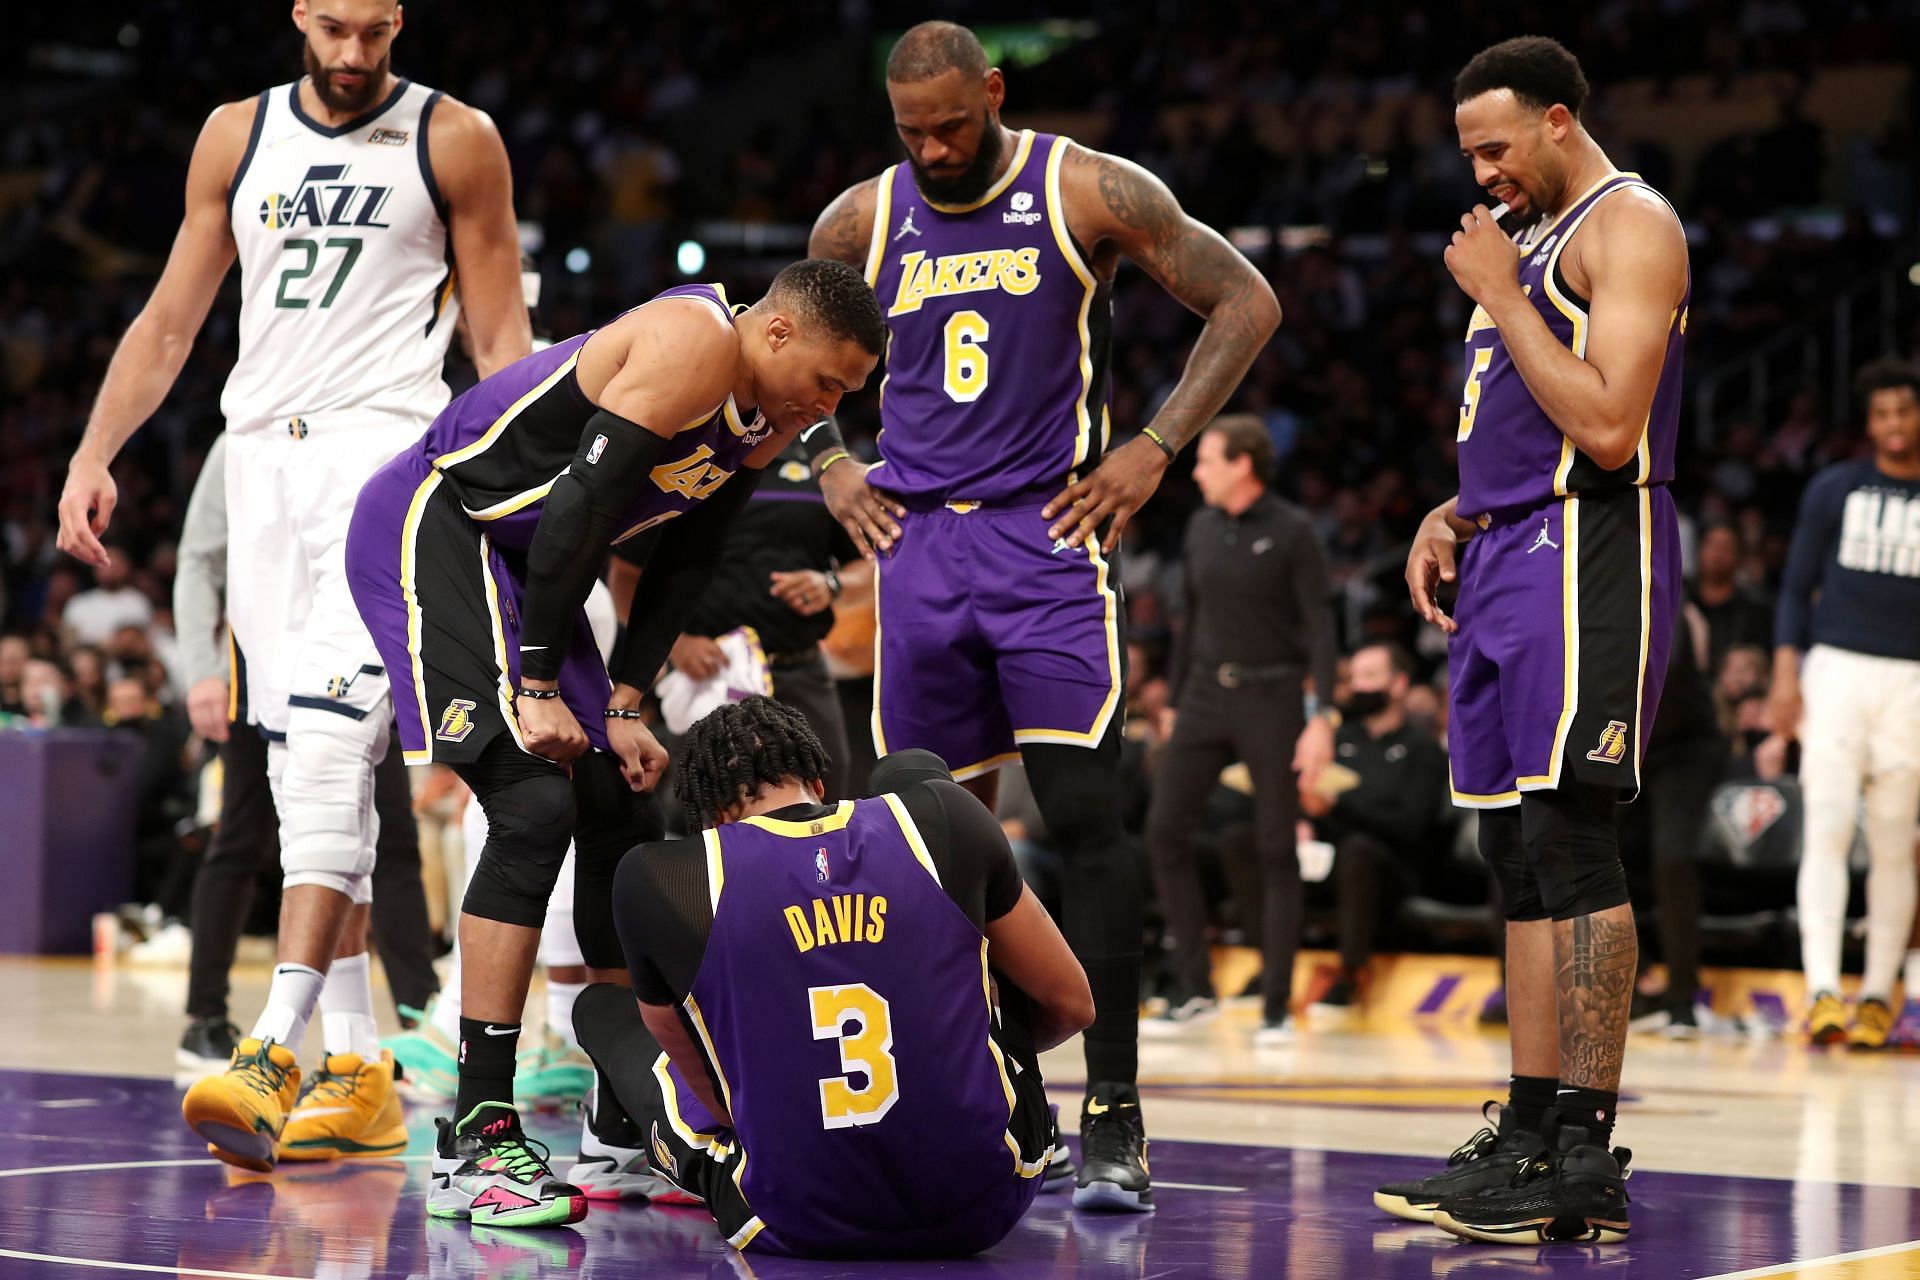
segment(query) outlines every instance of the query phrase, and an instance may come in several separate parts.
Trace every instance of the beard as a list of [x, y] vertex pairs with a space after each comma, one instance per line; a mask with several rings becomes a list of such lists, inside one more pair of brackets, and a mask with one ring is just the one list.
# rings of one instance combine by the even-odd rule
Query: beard
[[986, 112], [978, 151], [970, 165], [958, 175], [947, 177], [934, 175], [921, 166], [916, 156], [909, 154], [909, 161], [918, 190], [928, 199], [940, 204], [970, 204], [983, 197], [991, 185], [1004, 150], [1004, 137], [992, 112]]
[[310, 42], [303, 44], [303, 63], [316, 95], [327, 109], [335, 114], [356, 115], [372, 107], [383, 90], [390, 64], [390, 54], [385, 56], [375, 65], [366, 69], [352, 68], [352, 72], [363, 76], [360, 88], [350, 92], [338, 86], [335, 76], [350, 69], [344, 68], [327, 68], [322, 65]]

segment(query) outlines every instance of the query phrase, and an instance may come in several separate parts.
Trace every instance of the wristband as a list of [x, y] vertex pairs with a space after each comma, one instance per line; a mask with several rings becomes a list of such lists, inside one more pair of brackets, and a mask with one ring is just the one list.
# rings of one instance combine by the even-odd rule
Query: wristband
[[830, 568], [823, 572], [831, 597], [837, 599], [842, 593], [843, 585], [835, 569]]
[[639, 720], [645, 718], [645, 713], [637, 708], [609, 708], [604, 709], [603, 715], [606, 720]]
[[1140, 434], [1144, 436], [1160, 449], [1169, 461], [1175, 459], [1177, 452], [1162, 435], [1149, 425], [1141, 429]]
[[549, 700], [559, 698], [561, 692], [557, 689], [538, 689], [522, 687], [518, 692], [518, 696], [524, 698], [532, 700]]
[[839, 461], [847, 460], [850, 456], [848, 451], [843, 448], [829, 454], [824, 461], [819, 464], [815, 471], [816, 478], [824, 476], [825, 471]]

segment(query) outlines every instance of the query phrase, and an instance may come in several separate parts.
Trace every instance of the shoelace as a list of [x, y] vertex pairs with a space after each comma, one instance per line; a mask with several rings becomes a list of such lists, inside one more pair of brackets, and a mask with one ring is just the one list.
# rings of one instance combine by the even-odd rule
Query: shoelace
[[1113, 1163], [1130, 1162], [1137, 1159], [1138, 1137], [1133, 1128], [1117, 1111], [1111, 1114], [1094, 1117], [1086, 1132], [1084, 1142], [1087, 1162], [1099, 1161]]
[[489, 1153], [497, 1162], [495, 1171], [503, 1171], [520, 1183], [529, 1183], [549, 1172], [550, 1149], [542, 1143], [519, 1134], [510, 1133], [492, 1143]]
[[323, 1066], [314, 1074], [311, 1092], [332, 1101], [344, 1101], [357, 1092], [360, 1070], [344, 1074], [330, 1072]]
[[[1489, 1126], [1480, 1130], [1448, 1157], [1448, 1166], [1452, 1167], [1484, 1156], [1492, 1151], [1498, 1140], [1497, 1131]], [[1498, 1106], [1496, 1102], [1489, 1101], [1483, 1105], [1482, 1112], [1483, 1119], [1491, 1120], [1488, 1112]]]
[[271, 1096], [279, 1092], [286, 1082], [289, 1071], [273, 1061], [270, 1055], [268, 1042], [263, 1042], [260, 1049], [250, 1057], [237, 1061], [234, 1065], [238, 1069], [241, 1080], [253, 1091], [262, 1096]]

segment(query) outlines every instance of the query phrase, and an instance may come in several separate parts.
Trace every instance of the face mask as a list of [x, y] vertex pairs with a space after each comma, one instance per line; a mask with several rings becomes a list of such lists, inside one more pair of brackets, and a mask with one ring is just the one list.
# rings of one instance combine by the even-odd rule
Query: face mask
[[1368, 718], [1386, 709], [1389, 704], [1389, 696], [1386, 690], [1371, 690], [1367, 691], [1353, 690], [1341, 705], [1341, 710], [1344, 716], [1362, 719]]

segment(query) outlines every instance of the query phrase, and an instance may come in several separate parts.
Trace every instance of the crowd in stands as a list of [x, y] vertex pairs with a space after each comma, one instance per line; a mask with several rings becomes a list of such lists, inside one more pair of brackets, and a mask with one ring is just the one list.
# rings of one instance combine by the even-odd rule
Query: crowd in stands
[[[1597, 91], [1594, 132], [1615, 158], [1674, 194], [1688, 225], [1694, 288], [1689, 339], [1692, 370], [1712, 368], [1821, 307], [1844, 285], [1888, 264], [1912, 231], [1911, 142], [1898, 118], [1865, 133], [1837, 134], [1806, 114], [1794, 87], [1821, 70], [1882, 61], [1916, 34], [1912, 6], [1782, 0], [1638, 0], [1592, 8], [1477, 0], [1440, 15], [1419, 5], [1186, 5], [1094, 2], [1049, 58], [1009, 65], [1009, 120], [1072, 118], [1087, 142], [1134, 157], [1163, 176], [1196, 216], [1224, 229], [1305, 229], [1245, 241], [1277, 290], [1287, 318], [1230, 407], [1264, 419], [1280, 457], [1275, 489], [1309, 511], [1331, 557], [1345, 648], [1396, 640], [1417, 655], [1404, 705], [1408, 722], [1445, 743], [1443, 638], [1415, 626], [1400, 578], [1405, 543], [1426, 510], [1452, 491], [1465, 302], [1440, 263], [1437, 238], [1478, 195], [1441, 110], [1452, 72], [1478, 47], [1521, 30], [1561, 36], [1581, 55]], [[118, 726], [143, 737], [141, 840], [163, 845], [191, 825], [199, 752], [186, 726], [169, 599], [180, 516], [207, 444], [220, 429], [219, 390], [235, 350], [232, 279], [166, 405], [121, 456], [113, 565], [96, 573], [54, 551], [54, 501], [113, 343], [148, 293], [178, 219], [186, 154], [210, 107], [298, 74], [298, 38], [279, 9], [201, 9], [165, 0], [130, 16], [48, 9], [29, 15], [0, 150], [0, 724]], [[491, 112], [506, 138], [530, 250], [548, 285], [542, 325], [560, 335], [581, 329], [675, 280], [673, 240], [718, 220], [801, 231], [838, 189], [898, 159], [871, 50], [911, 20], [887, 3], [680, 6], [589, 1], [538, 13], [502, 5], [409, 7], [395, 67]], [[1771, 604], [1800, 487], [1817, 467], [1859, 451], [1859, 423], [1812, 389], [1685, 442], [1675, 492], [1685, 515], [1689, 593], [1701, 616], [1715, 701], [1739, 771], [1766, 734]], [[1134, 528], [1124, 565], [1132, 656], [1128, 703], [1139, 751], [1153, 750], [1179, 592], [1179, 534], [1198, 497], [1179, 466]], [[1751, 92], [1755, 73], [1784, 73], [1773, 123], [1715, 139], [1685, 168], [1659, 139], [1608, 134], [1608, 86], [1705, 74], [1722, 94]], [[1133, 271], [1117, 289], [1112, 420], [1122, 437], [1144, 422], [1177, 379], [1196, 322]], [[802, 79], [826, 65], [848, 70], [791, 107], [739, 104], [742, 79], [783, 62]], [[1344, 112], [1403, 102], [1404, 126], [1371, 152], [1338, 124]], [[706, 274], [752, 283], [778, 261], [716, 252]], [[983, 28], [1031, 26], [1022, 7], [981, 2], [956, 15]], [[177, 902], [179, 860], [155, 853], [140, 893]], [[848, 407], [851, 436], [873, 428], [872, 399]], [[724, 115], [739, 141], [706, 145], [708, 122]], [[1920, 333], [1895, 334], [1909, 355]]]

